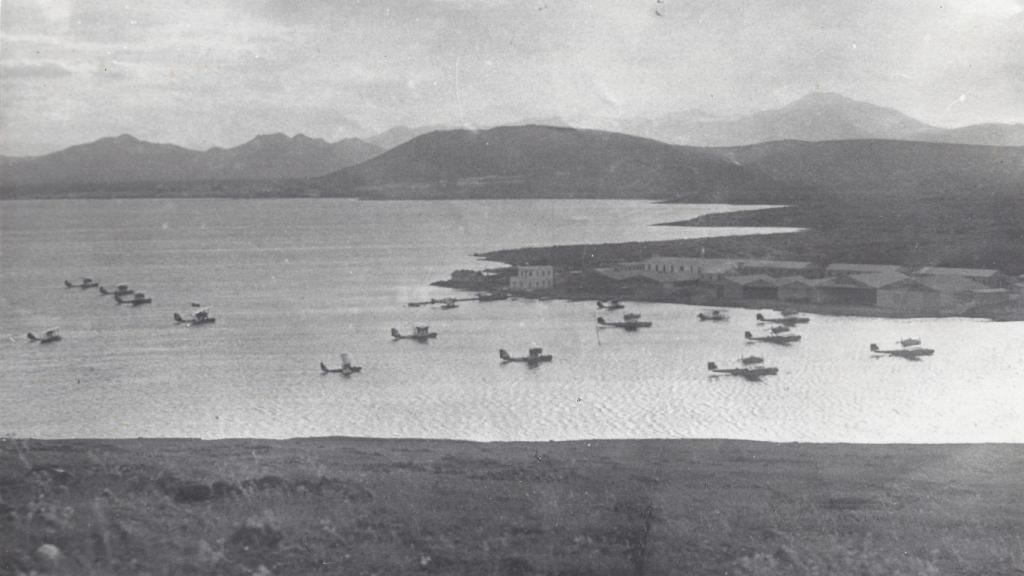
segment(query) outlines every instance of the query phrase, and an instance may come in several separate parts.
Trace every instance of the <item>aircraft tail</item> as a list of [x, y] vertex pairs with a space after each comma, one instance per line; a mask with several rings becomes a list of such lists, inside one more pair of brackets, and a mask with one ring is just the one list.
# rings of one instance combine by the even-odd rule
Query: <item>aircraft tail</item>
[[605, 308], [604, 304], [600, 301], [597, 302], [597, 306], [599, 309], [603, 309]]
[[870, 350], [873, 352], [878, 352], [879, 350], [877, 344], [873, 343], [871, 344], [870, 345]]
[[320, 362], [320, 366], [322, 373], [326, 374], [327, 373], [330, 371], [328, 369], [323, 362]]
[[499, 353], [499, 357], [504, 361], [510, 361], [511, 359], [509, 355], [506, 350], [500, 348]]
[[761, 313], [757, 313], [756, 315], [756, 319], [760, 321], [764, 321], [764, 317]]
[[99, 289], [100, 293], [104, 295], [109, 295], [110, 293], [107, 289], [102, 286], [100, 286]]
[[716, 368], [718, 368], [715, 362], [708, 362], [707, 367], [708, 365], [708, 369], [713, 371], [718, 369]]
[[184, 323], [185, 321], [180, 315], [180, 314], [176, 312], [172, 315], [175, 321], [180, 323]]
[[753, 336], [751, 332], [747, 331], [745, 331], [744, 334], [745, 338], [749, 340], [753, 339]]
[[401, 338], [401, 335], [396, 328], [392, 328], [391, 330], [391, 334], [393, 338], [397, 339]]
[[40, 339], [33, 334], [34, 333], [29, 332], [27, 335], [27, 336], [30, 341], [36, 341]]
[[597, 323], [601, 325], [605, 325], [606, 323], [604, 319], [605, 318], [599, 317], [597, 319]]
[[64, 283], [67, 288], [71, 288], [75, 286], [70, 282], [66, 280], [65, 279]]

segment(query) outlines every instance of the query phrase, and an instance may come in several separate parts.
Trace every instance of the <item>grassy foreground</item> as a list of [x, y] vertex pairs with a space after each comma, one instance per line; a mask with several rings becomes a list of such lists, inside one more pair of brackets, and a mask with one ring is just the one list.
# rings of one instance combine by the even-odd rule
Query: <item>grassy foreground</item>
[[355, 439], [245, 440], [88, 440], [46, 441], [7, 439], [0, 442], [0, 573], [129, 574], [456, 574], [913, 575], [1018, 575], [1024, 572], [1024, 445], [823, 445], [704, 440], [665, 440], [514, 443]]

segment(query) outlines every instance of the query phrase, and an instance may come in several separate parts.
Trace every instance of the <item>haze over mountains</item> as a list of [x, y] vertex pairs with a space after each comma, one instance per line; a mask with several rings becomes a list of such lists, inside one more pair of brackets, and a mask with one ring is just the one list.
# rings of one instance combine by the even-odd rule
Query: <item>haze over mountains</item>
[[888, 139], [1000, 146], [1024, 146], [1024, 124], [985, 124], [949, 129], [927, 125], [897, 110], [854, 100], [832, 93], [812, 93], [781, 108], [732, 117], [721, 117], [698, 110], [671, 113], [655, 118], [551, 118], [528, 120], [524, 124], [538, 123], [582, 127], [620, 132], [676, 144], [699, 146], [741, 146], [779, 140], [802, 140], [811, 141], [865, 139]]
[[231, 148], [214, 148], [204, 151], [197, 151], [174, 145], [145, 142], [128, 135], [100, 139], [94, 142], [71, 147], [45, 156], [25, 158], [0, 158], [3, 184], [20, 185], [99, 183], [204, 181], [209, 180], [271, 180], [312, 177], [329, 173], [366, 160], [380, 153], [382, 149], [372, 144], [353, 138], [331, 143], [299, 134], [293, 137], [281, 134], [259, 135], [247, 143]]
[[[36, 158], [0, 158], [0, 184], [18, 186], [148, 183], [185, 183], [193, 181], [293, 181], [289, 194], [303, 188], [312, 194], [400, 197], [502, 196], [509, 197], [684, 197], [722, 200], [726, 192], [745, 197], [755, 190], [771, 190], [935, 187], [941, 189], [956, 186], [967, 189], [1024, 187], [1024, 125], [987, 124], [954, 129], [934, 128], [892, 109], [854, 101], [835, 94], [816, 93], [781, 108], [732, 119], [717, 118], [698, 111], [686, 111], [651, 120], [607, 120], [614, 132], [549, 126], [508, 126], [479, 131], [397, 127], [365, 140], [352, 138], [333, 143], [304, 136], [263, 135], [234, 148], [197, 151], [173, 145], [144, 142], [128, 135], [102, 139]], [[690, 142], [712, 147], [678, 146], [671, 142]], [[662, 140], [637, 137], [637, 133], [660, 136]]]

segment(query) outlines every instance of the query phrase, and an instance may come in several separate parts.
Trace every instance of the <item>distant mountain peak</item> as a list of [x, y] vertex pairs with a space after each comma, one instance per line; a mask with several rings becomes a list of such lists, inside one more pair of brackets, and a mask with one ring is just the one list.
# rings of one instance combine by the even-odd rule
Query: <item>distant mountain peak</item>
[[125, 133], [117, 136], [103, 137], [95, 141], [95, 143], [122, 145], [134, 145], [144, 142], [130, 134]]

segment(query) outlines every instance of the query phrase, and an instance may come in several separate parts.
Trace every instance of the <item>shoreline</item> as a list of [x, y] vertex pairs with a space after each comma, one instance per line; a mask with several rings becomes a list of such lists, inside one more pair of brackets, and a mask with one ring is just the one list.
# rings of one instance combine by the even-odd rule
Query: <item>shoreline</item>
[[620, 289], [584, 292], [562, 289], [539, 290], [532, 292], [508, 292], [508, 288], [496, 287], [493, 283], [469, 285], [465, 283], [451, 280], [441, 280], [430, 284], [468, 292], [484, 292], [498, 290], [506, 291], [513, 298], [537, 300], [564, 300], [569, 302], [618, 300], [622, 301], [676, 304], [712, 308], [730, 308], [752, 310], [792, 310], [797, 312], [830, 316], [913, 319], [971, 318], [989, 320], [995, 322], [1011, 322], [1024, 321], [1024, 304], [1012, 301], [1008, 306], [995, 309], [986, 314], [973, 309], [964, 311], [951, 311], [947, 313], [931, 314], [864, 307], [767, 300], [740, 301], [721, 299], [686, 298], [676, 295], [660, 295], [653, 292], [639, 293], [627, 293]]
[[611, 574], [776, 575], [808, 573], [868, 576], [945, 573], [1008, 576], [1024, 568], [1019, 539], [1006, 536], [1024, 532], [1024, 498], [1012, 478], [1024, 465], [1024, 444], [815, 444], [720, 440], [585, 440], [562, 442], [482, 442], [331, 437], [282, 440], [240, 439], [1, 440], [0, 452], [0, 567], [15, 572], [142, 574], [499, 574]]

